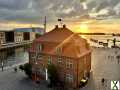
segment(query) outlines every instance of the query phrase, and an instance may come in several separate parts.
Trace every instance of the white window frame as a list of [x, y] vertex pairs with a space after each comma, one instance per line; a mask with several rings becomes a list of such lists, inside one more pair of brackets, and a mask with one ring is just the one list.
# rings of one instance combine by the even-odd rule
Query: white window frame
[[57, 57], [57, 60], [59, 64], [62, 63], [62, 57]]
[[42, 50], [42, 44], [37, 44], [37, 51], [41, 52]]
[[62, 47], [58, 47], [56, 51], [56, 52], [58, 55], [62, 54]]
[[48, 64], [51, 64], [52, 62], [52, 56], [48, 56]]
[[73, 82], [73, 75], [71, 74], [66, 74], [66, 81], [71, 82]]
[[72, 69], [73, 67], [73, 62], [69, 59], [67, 60], [66, 61], [66, 68]]
[[37, 58], [38, 60], [42, 60], [43, 59], [43, 55], [39, 54]]
[[33, 58], [31, 59], [36, 58], [36, 55], [32, 53], [31, 55], [30, 53], [30, 57]]

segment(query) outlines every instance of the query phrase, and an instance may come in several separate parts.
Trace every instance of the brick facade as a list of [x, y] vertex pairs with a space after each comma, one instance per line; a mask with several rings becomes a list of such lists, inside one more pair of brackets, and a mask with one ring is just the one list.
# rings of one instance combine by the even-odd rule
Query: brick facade
[[[77, 36], [72, 32], [64, 26], [63, 27], [63, 28], [56, 27], [56, 28], [46, 34], [42, 36], [36, 40], [34, 42], [31, 49], [30, 48], [29, 54], [30, 60], [28, 61], [32, 64], [33, 68], [33, 76], [35, 80], [38, 79], [40, 80], [41, 78], [44, 79], [45, 79], [45, 69], [47, 69], [47, 65], [50, 63], [54, 64], [56, 67], [57, 68], [60, 80], [66, 83], [66, 84], [71, 86], [75, 88], [79, 86], [79, 83], [82, 78], [86, 76], [85, 74], [90, 72], [91, 66], [91, 51], [88, 44], [86, 40], [81, 38], [80, 36]], [[41, 47], [37, 48], [39, 46], [37, 45], [42, 45]], [[40, 52], [38, 49], [40, 49], [41, 48]], [[58, 36], [58, 37], [55, 36], [59, 35]], [[63, 31], [60, 31], [61, 30]], [[64, 34], [66, 35], [63, 35]]]

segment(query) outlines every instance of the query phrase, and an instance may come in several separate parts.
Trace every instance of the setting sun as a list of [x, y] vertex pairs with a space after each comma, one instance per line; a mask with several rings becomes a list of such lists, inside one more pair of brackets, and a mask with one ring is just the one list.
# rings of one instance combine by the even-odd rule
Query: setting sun
[[88, 25], [86, 23], [82, 23], [82, 24], [76, 26], [75, 31], [73, 32], [79, 33], [80, 32], [87, 33], [88, 31]]
[[87, 24], [81, 24], [80, 27], [80, 32], [84, 32], [84, 33], [88, 32], [88, 28]]

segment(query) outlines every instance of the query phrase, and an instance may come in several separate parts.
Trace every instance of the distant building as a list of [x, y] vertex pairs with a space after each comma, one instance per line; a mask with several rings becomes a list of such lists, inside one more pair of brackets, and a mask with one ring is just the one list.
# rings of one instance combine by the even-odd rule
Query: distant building
[[[23, 40], [28, 40], [33, 41], [36, 37], [36, 35], [43, 35], [45, 32], [43, 28], [39, 28], [35, 27], [33, 28], [17, 28], [13, 30], [16, 32], [22, 32], [23, 34]], [[19, 36], [19, 38], [20, 38], [20, 37]]]
[[46, 33], [38, 38], [34, 41], [32, 47], [30, 48], [29, 55], [29, 61], [32, 65], [32, 78], [35, 80], [45, 79], [47, 74], [47, 65], [52, 63], [53, 64], [57, 67], [59, 75], [60, 80], [63, 82], [64, 82], [71, 87], [75, 87], [74, 88], [78, 87], [82, 78], [86, 77], [89, 73], [91, 69], [91, 51], [89, 45], [86, 40], [82, 38], [68, 29], [64, 24], [62, 28], [60, 28], [57, 26], [51, 31], [47, 33]]
[[11, 31], [7, 31], [3, 30], [5, 31], [0, 31], [0, 43], [1, 45], [5, 45], [7, 43], [13, 43], [14, 41], [14, 31], [10, 30]]
[[14, 39], [15, 43], [17, 43], [23, 42], [23, 32], [14, 32], [15, 41]]
[[4, 32], [5, 34], [5, 39], [6, 43], [13, 43], [14, 41], [14, 31], [6, 31]]
[[31, 41], [35, 40], [36, 38], [44, 34], [45, 32], [43, 28], [39, 28], [35, 27], [36, 28], [15, 28], [17, 29], [7, 31], [5, 30], [0, 31], [0, 46], [3, 45], [7, 45], [9, 42], [9, 44], [12, 43], [20, 43], [28, 41], [28, 42]]
[[5, 33], [2, 31], [0, 31], [0, 46], [6, 42], [5, 39]]

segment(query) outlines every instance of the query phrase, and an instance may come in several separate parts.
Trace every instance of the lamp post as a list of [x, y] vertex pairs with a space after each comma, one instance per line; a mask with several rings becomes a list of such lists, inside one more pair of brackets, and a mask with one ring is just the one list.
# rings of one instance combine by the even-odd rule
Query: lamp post
[[48, 71], [46, 67], [45, 71], [46, 73], [46, 82], [48, 79]]
[[3, 59], [2, 62], [2, 71], [3, 73], [4, 64]]
[[[37, 70], [35, 70], [35, 81], [37, 81]], [[37, 65], [38, 64], [36, 60], [35, 65]]]
[[[35, 64], [36, 66], [34, 67], [36, 67], [38, 63], [37, 62], [38, 52], [36, 50], [35, 59]], [[35, 82], [37, 79], [37, 70], [35, 70]], [[35, 69], [36, 69], [37, 68], [35, 68]]]

